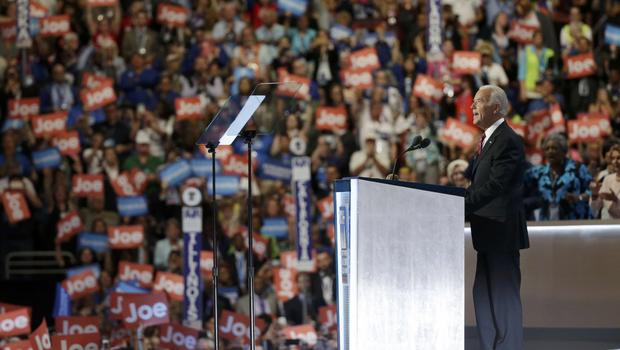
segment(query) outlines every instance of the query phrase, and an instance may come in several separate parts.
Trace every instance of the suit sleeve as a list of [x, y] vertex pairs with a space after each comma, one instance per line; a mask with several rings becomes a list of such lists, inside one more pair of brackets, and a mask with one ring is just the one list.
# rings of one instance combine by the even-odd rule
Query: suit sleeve
[[466, 214], [471, 214], [482, 207], [493, 199], [510, 191], [513, 185], [514, 176], [521, 166], [522, 160], [524, 153], [521, 145], [517, 144], [513, 138], [509, 138], [504, 142], [495, 145], [500, 147], [496, 152], [497, 156], [491, 161], [493, 162], [488, 179], [483, 185], [477, 188], [468, 190], [465, 200]]

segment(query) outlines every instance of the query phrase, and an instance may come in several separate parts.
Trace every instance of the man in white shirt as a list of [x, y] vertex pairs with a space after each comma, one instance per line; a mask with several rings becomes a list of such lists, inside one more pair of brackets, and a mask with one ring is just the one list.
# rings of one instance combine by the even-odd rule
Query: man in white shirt
[[354, 152], [350, 159], [349, 168], [352, 176], [356, 176], [376, 178], [385, 178], [385, 177], [389, 170], [390, 161], [384, 153], [376, 153], [376, 136], [371, 134], [365, 140], [364, 149]]
[[180, 251], [183, 249], [183, 243], [180, 226], [178, 220], [174, 218], [169, 218], [166, 222], [165, 232], [166, 238], [160, 240], [156, 243], [154, 257], [154, 264], [157, 269], [166, 269], [168, 266], [168, 259], [171, 251], [175, 250]]

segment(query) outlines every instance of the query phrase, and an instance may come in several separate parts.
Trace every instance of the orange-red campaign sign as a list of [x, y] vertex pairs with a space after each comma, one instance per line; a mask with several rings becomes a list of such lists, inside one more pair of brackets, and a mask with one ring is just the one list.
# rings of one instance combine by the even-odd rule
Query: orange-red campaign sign
[[148, 264], [144, 264], [134, 263], [127, 261], [120, 261], [118, 267], [118, 275], [120, 280], [125, 281], [138, 281], [139, 285], [144, 288], [151, 288], [153, 284], [154, 270], [153, 265]]
[[452, 63], [452, 71], [459, 74], [474, 74], [479, 72], [481, 67], [481, 55], [479, 52], [469, 51], [455, 51], [453, 56]]
[[[248, 164], [247, 157], [243, 155], [237, 154], [232, 154], [221, 162], [223, 172], [226, 174], [240, 175], [240, 176], [248, 177]], [[252, 170], [255, 171], [256, 162], [253, 162]]]
[[282, 84], [278, 85], [277, 92], [280, 96], [294, 97], [298, 99], [308, 99], [310, 96], [310, 79], [306, 78], [306, 77], [294, 75], [287, 72], [285, 68], [280, 68], [277, 72], [279, 82], [288, 82], [291, 84]]
[[131, 330], [120, 326], [111, 330], [110, 335], [110, 345], [113, 349], [118, 347], [127, 348], [131, 340], [132, 332]]
[[564, 66], [567, 67], [567, 79], [573, 79], [593, 75], [596, 70], [596, 66], [592, 52], [573, 56], [568, 56], [564, 58]]
[[316, 129], [318, 130], [333, 131], [339, 133], [345, 132], [347, 128], [347, 112], [345, 106], [340, 106], [338, 107], [318, 107], [316, 111]]
[[130, 249], [139, 248], [143, 244], [144, 240], [144, 227], [141, 225], [120, 225], [122, 226], [109, 227], [108, 232], [109, 244], [111, 249]]
[[51, 339], [49, 335], [49, 332], [45, 318], [39, 327], [28, 337], [32, 345], [35, 350], [51, 350], [52, 346]]
[[82, 222], [76, 209], [63, 217], [58, 221], [57, 226], [57, 236], [56, 241], [60, 243], [64, 242], [68, 240], [83, 229]]
[[3, 20], [5, 21], [0, 21], [0, 37], [5, 41], [11, 43], [15, 42], [17, 31], [16, 21], [14, 20]]
[[436, 80], [429, 76], [421, 74], [419, 74], [416, 79], [413, 89], [413, 94], [418, 97], [436, 102], [440, 102], [443, 97], [443, 92], [444, 84], [440, 81]]
[[275, 289], [278, 300], [284, 302], [294, 297], [299, 291], [297, 283], [297, 274], [296, 270], [292, 269], [279, 268], [275, 268], [273, 272], [274, 284]]
[[317, 344], [317, 334], [312, 324], [304, 324], [306, 325], [292, 326], [286, 327], [282, 329], [285, 339], [293, 340], [294, 339], [302, 340], [305, 343], [312, 347]]
[[20, 221], [25, 220], [31, 217], [31, 214], [28, 207], [25, 196], [22, 191], [13, 191], [7, 190], [2, 193], [2, 203], [6, 214], [11, 224], [14, 224]]
[[184, 283], [182, 275], [159, 271], [158, 271], [156, 275], [155, 280], [153, 287], [153, 291], [165, 292], [171, 300], [182, 301], [183, 299]]
[[168, 26], [173, 27], [183, 27], [188, 20], [189, 12], [187, 9], [181, 6], [177, 6], [168, 4], [160, 4], [157, 9], [157, 19], [158, 23]]
[[123, 324], [128, 328], [135, 329], [141, 325], [145, 327], [156, 325], [166, 324], [170, 322], [168, 302], [164, 293], [154, 293], [150, 294], [127, 294], [123, 296], [122, 315]]
[[15, 304], [0, 302], [0, 314], [3, 314], [9, 312], [18, 310], [24, 308], [28, 309], [30, 315], [31, 308], [29, 307]]
[[525, 124], [521, 123], [515, 123], [508, 119], [506, 119], [506, 121], [510, 127], [514, 130], [517, 135], [524, 139], [526, 138], [526, 133], [527, 127]]
[[257, 256], [260, 260], [266, 256], [268, 248], [269, 243], [269, 239], [259, 234], [255, 233], [253, 235], [253, 251]]
[[1, 348], [4, 350], [33, 350], [33, 348], [32, 343], [28, 340], [21, 340], [23, 341], [19, 341], [8, 343], [10, 344], [6, 344]]
[[[245, 345], [250, 343], [249, 331], [250, 325], [250, 318], [242, 314], [233, 312], [226, 310], [222, 310], [220, 318], [219, 333], [222, 338], [229, 340], [241, 339]], [[260, 336], [260, 330], [264, 325], [264, 321], [261, 319], [256, 319], [256, 327], [255, 332], [256, 336]]]
[[346, 69], [341, 71], [341, 77], [344, 85], [352, 87], [358, 90], [364, 90], [373, 87], [373, 80], [372, 71], [368, 69]]
[[49, 12], [47, 8], [38, 2], [36, 1], [32, 1], [30, 2], [29, 11], [29, 16], [31, 17], [42, 18], [46, 16], [47, 16], [48, 12]]
[[568, 121], [568, 136], [570, 141], [576, 143], [582, 143], [598, 141], [599, 140], [606, 135], [606, 131], [609, 127], [609, 120], [605, 119], [588, 119], [585, 118], [581, 119]]
[[178, 121], [185, 120], [200, 119], [203, 115], [203, 109], [200, 98], [201, 97], [195, 97], [175, 98], [175, 106], [176, 118]]
[[536, 31], [538, 31], [538, 27], [525, 24], [518, 20], [514, 20], [511, 25], [511, 27], [508, 34], [509, 38], [516, 42], [520, 44], [525, 45], [533, 43], [533, 38]]
[[71, 131], [61, 131], [54, 134], [53, 145], [58, 148], [59, 152], [62, 156], [79, 156], [81, 148], [79, 139], [79, 135], [77, 131], [73, 130]]
[[112, 320], [122, 320], [123, 316], [123, 303], [126, 296], [130, 295], [130, 293], [125, 293], [112, 291], [110, 294], [110, 309], [109, 318]]
[[349, 69], [371, 70], [370, 71], [380, 68], [380, 64], [378, 56], [375, 48], [367, 48], [358, 50], [350, 54], [349, 59]]
[[40, 103], [40, 99], [36, 97], [33, 98], [10, 99], [8, 102], [8, 112], [9, 118], [14, 119], [21, 119], [27, 121], [29, 120], [29, 118], [34, 116], [39, 115]]
[[74, 335], [94, 333], [98, 333], [100, 325], [99, 318], [95, 316], [90, 317], [88, 316], [60, 316], [55, 318], [55, 330], [58, 335]]
[[473, 145], [477, 140], [479, 132], [480, 133], [479, 129], [467, 124], [463, 123], [459, 121], [454, 118], [448, 118], [444, 127], [440, 135], [442, 140], [447, 143], [456, 145], [464, 149], [467, 149]]
[[126, 171], [119, 174], [114, 180], [112, 178], [110, 182], [117, 196], [133, 196], [138, 195], [142, 193], [146, 184], [146, 179], [145, 174], [141, 172], [140, 179], [141, 179], [140, 183], [142, 188], [139, 190], [136, 185], [138, 185], [135, 180], [137, 172], [135, 173]]
[[99, 290], [97, 278], [93, 270], [88, 269], [84, 271], [66, 279], [62, 282], [62, 286], [72, 300], [78, 299], [85, 296], [89, 295]]
[[99, 333], [93, 333], [70, 335], [56, 335], [52, 336], [52, 345], [53, 349], [64, 350], [74, 350], [99, 349], [101, 341], [101, 337]]
[[71, 31], [70, 24], [70, 15], [59, 15], [57, 16], [52, 16], [46, 17], [41, 19], [40, 24], [40, 29], [39, 34], [44, 37], [61, 36]]
[[103, 175], [75, 174], [77, 175], [73, 175], [72, 182], [72, 191], [76, 197], [99, 197], [103, 196], [104, 186], [103, 180], [104, 180]]
[[8, 337], [13, 336], [30, 333], [31, 329], [31, 319], [29, 311], [27, 308], [22, 308], [20, 309], [2, 314], [0, 314], [0, 338]]
[[336, 306], [334, 303], [333, 305], [325, 306], [319, 308], [319, 322], [322, 326], [331, 331], [336, 330], [337, 326], [337, 313]]
[[118, 2], [118, 0], [88, 0], [88, 2], [89, 6], [94, 7], [98, 7], [115, 6]]
[[562, 114], [559, 105], [554, 105], [550, 108], [534, 112], [531, 116], [528, 124], [527, 139], [528, 143], [535, 145], [538, 140], [548, 134], [556, 132], [565, 132], [565, 122]]
[[317, 205], [319, 210], [321, 213], [322, 219], [326, 221], [330, 221], [333, 217], [334, 211], [333, 201], [333, 197], [330, 195], [318, 201]]
[[316, 272], [317, 267], [316, 264], [316, 255], [313, 250], [312, 257], [312, 266], [299, 266], [298, 264], [297, 251], [284, 251], [280, 253], [280, 267], [287, 269], [294, 269], [299, 271], [310, 272]]
[[85, 90], [80, 93], [81, 100], [85, 111], [91, 111], [103, 107], [116, 101], [117, 97], [113, 85], [108, 83], [102, 83], [98, 87], [91, 89]]
[[115, 81], [105, 76], [99, 75], [94, 73], [84, 72], [82, 75], [82, 79], [81, 83], [83, 88], [89, 89], [93, 89], [105, 85], [113, 85]]
[[160, 326], [160, 347], [168, 349], [181, 350], [191, 350], [197, 348], [198, 338], [198, 330], [176, 324], [170, 324], [166, 325]]
[[32, 130], [35, 137], [40, 138], [46, 136], [50, 136], [55, 134], [66, 130], [67, 112], [54, 112], [56, 113], [45, 114], [37, 116], [33, 116], [31, 119], [32, 126]]
[[204, 250], [200, 252], [200, 267], [203, 277], [208, 277], [212, 276], [212, 270], [214, 265], [213, 258], [213, 252]]

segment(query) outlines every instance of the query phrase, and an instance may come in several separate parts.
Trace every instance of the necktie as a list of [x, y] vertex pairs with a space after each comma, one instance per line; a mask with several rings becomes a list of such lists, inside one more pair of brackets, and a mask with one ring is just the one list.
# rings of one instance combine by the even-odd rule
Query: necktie
[[483, 133], [478, 146], [477, 151], [477, 155], [479, 156], [481, 152], [484, 142], [486, 135], [487, 134]]

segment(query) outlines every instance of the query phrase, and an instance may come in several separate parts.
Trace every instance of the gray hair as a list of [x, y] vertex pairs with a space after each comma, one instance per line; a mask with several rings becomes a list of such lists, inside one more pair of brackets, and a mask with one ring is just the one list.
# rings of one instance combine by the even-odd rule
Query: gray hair
[[499, 108], [499, 113], [502, 117], [506, 117], [508, 113], [509, 109], [509, 102], [506, 95], [505, 91], [501, 87], [494, 85], [485, 85], [480, 87], [480, 90], [485, 89], [489, 89], [490, 91], [489, 102], [494, 104], [498, 104], [500, 109]]
[[542, 142], [542, 148], [545, 149], [549, 142], [553, 142], [564, 152], [562, 153], [567, 153], [568, 151], [568, 145], [566, 137], [562, 134], [558, 133], [553, 133], [546, 136]]

